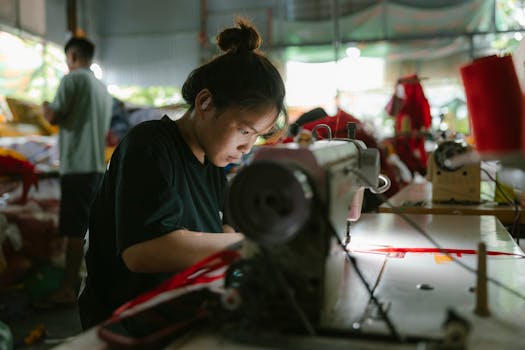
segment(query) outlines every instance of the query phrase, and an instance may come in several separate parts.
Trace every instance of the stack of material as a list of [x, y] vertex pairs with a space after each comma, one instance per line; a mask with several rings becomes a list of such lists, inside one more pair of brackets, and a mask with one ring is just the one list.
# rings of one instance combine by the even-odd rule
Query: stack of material
[[[0, 289], [23, 284], [36, 272], [43, 266], [54, 266], [58, 267], [63, 264], [65, 248], [63, 240], [58, 233], [59, 198], [58, 183], [58, 179], [49, 179], [40, 182], [39, 191], [31, 191], [27, 203], [21, 204], [4, 203], [0, 208], [0, 252], [2, 264], [0, 268]], [[43, 284], [49, 281], [42, 281]]]
[[41, 135], [48, 136], [56, 134], [58, 130], [56, 127], [51, 125], [44, 117], [40, 106], [36, 104], [18, 99], [9, 97], [5, 97], [5, 101], [9, 109], [10, 116], [1, 119], [5, 119], [0, 125], [0, 136], [9, 137], [33, 135]]

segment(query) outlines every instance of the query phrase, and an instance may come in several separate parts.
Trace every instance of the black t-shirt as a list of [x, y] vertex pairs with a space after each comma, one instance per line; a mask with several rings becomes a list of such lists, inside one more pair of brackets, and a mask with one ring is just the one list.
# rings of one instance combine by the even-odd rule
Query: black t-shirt
[[172, 274], [134, 273], [127, 269], [121, 257], [124, 250], [132, 245], [159, 237], [175, 230], [184, 228], [192, 231], [209, 232], [222, 232], [222, 213], [227, 187], [227, 182], [223, 168], [217, 167], [207, 161], [203, 164], [199, 162], [183, 139], [175, 122], [165, 116], [160, 120], [144, 122], [132, 129], [115, 150], [101, 187], [92, 207], [89, 232], [89, 246], [86, 254], [87, 278], [80, 300], [81, 313], [87, 313], [101, 321], [123, 303], [156, 286]]

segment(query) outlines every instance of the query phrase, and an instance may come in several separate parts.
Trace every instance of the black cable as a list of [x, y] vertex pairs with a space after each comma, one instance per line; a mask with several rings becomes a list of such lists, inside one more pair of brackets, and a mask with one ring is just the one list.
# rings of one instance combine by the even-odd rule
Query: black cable
[[346, 256], [352, 265], [358, 276], [361, 281], [365, 287], [371, 299], [378, 309], [381, 316], [385, 322], [389, 330], [394, 338], [401, 342], [403, 341], [402, 337], [398, 333], [393, 323], [386, 312], [384, 311], [382, 306], [375, 296], [374, 292], [366, 280], [361, 270], [358, 268], [356, 259], [350, 253], [346, 248], [344, 244], [341, 240], [336, 231], [331, 223], [327, 217], [326, 222], [330, 230], [331, 235], [336, 239], [338, 243], [342, 248]]
[[[366, 280], [362, 272], [359, 268], [355, 259], [350, 253], [347, 249], [345, 245], [341, 240], [332, 224], [327, 216], [323, 216], [329, 229], [332, 236], [334, 237], [345, 253], [346, 256], [352, 265], [358, 276], [361, 281], [365, 287], [371, 299], [378, 309], [381, 316], [385, 322], [390, 332], [394, 338], [401, 342], [404, 341], [400, 335], [397, 331], [393, 323], [375, 296], [372, 289]], [[344, 139], [351, 142], [355, 145], [360, 149], [362, 147], [360, 143], [353, 139]], [[323, 206], [327, 208], [328, 206], [317, 196], [319, 201]]]
[[[456, 258], [442, 247], [426, 232], [417, 224], [412, 220], [405, 214], [396, 206], [391, 203], [384, 195], [379, 193], [377, 194], [383, 202], [393, 209], [393, 213], [399, 216], [407, 223], [419, 233], [424, 237], [440, 251], [440, 253], [444, 254], [460, 266], [466, 270], [477, 275], [477, 269], [469, 266], [464, 263]], [[489, 281], [495, 285], [505, 290], [519, 298], [525, 300], [525, 295], [514, 289], [491, 277], [487, 276], [487, 281]], [[355, 169], [350, 169], [354, 173], [369, 186], [373, 188], [375, 187], [359, 170]]]

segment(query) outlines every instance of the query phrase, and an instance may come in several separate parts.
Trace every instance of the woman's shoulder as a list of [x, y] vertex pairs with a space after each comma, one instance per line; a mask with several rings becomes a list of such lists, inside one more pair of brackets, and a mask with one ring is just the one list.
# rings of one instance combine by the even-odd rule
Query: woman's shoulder
[[165, 116], [161, 119], [151, 120], [145, 121], [138, 124], [131, 129], [129, 133], [130, 137], [137, 138], [147, 137], [149, 138], [153, 136], [162, 138], [163, 136], [167, 137], [173, 134], [174, 130], [178, 130], [174, 121]]
[[175, 122], [168, 118], [164, 118], [157, 120], [150, 120], [138, 124], [130, 130], [122, 140], [120, 145], [121, 151], [126, 151], [132, 149], [136, 151], [148, 152], [155, 156], [160, 156], [163, 154], [173, 154], [176, 149], [181, 148], [181, 137]]

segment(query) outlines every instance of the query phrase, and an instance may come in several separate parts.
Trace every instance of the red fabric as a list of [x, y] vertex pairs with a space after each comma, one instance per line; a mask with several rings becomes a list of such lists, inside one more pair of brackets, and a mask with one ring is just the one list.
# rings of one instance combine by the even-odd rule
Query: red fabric
[[240, 258], [240, 253], [236, 251], [226, 250], [212, 255], [195, 264], [187, 269], [177, 274], [154, 289], [148, 292], [142, 294], [121, 306], [113, 312], [112, 319], [118, 319], [123, 312], [130, 309], [151, 299], [164, 292], [190, 285], [204, 284], [208, 284], [214, 281], [224, 278], [224, 273], [220, 274], [214, 274], [215, 271], [229, 265], [236, 260]]
[[[355, 138], [364, 142], [368, 147], [377, 148], [377, 143], [374, 137], [364, 130], [363, 125], [360, 120], [357, 119], [351, 115], [340, 109], [335, 116], [326, 116], [317, 120], [303, 124], [301, 127], [311, 131], [316, 126], [320, 124], [325, 124], [329, 126], [331, 130], [333, 138], [348, 138], [346, 126], [348, 122], [352, 122], [357, 123], [356, 133]], [[316, 131], [318, 139], [324, 139], [328, 137], [328, 133], [326, 129], [320, 128]], [[293, 142], [293, 137], [288, 137], [282, 142], [286, 143]]]
[[431, 123], [430, 107], [427, 99], [425, 95], [419, 79], [417, 75], [409, 75], [399, 79], [398, 84], [401, 84], [405, 94], [404, 98], [394, 95], [386, 108], [387, 112], [395, 118], [395, 130], [399, 132], [402, 131], [410, 131], [408, 130], [403, 130], [403, 119], [408, 118], [409, 120], [410, 130], [415, 130], [419, 131], [424, 128], [428, 128]]
[[391, 142], [396, 153], [409, 169], [413, 173], [417, 171], [422, 175], [426, 174], [427, 155], [424, 146], [424, 138], [410, 133], [412, 131], [418, 132], [431, 126], [431, 120], [430, 107], [425, 95], [418, 76], [414, 74], [400, 78], [397, 83], [396, 90], [401, 86], [404, 91], [404, 97], [397, 96], [395, 92], [385, 109], [391, 116], [395, 117], [395, 129], [396, 133], [405, 133], [393, 138]]
[[[224, 250], [210, 256], [193, 265], [187, 269], [175, 275], [159, 286], [139, 296], [124, 304], [113, 312], [112, 316], [97, 327], [97, 335], [111, 348], [126, 349], [158, 349], [166, 347], [169, 341], [189, 327], [206, 319], [209, 315], [209, 311], [206, 307], [208, 297], [204, 294], [193, 294], [201, 292], [210, 292], [214, 286], [222, 286], [227, 269], [233, 262], [240, 258], [240, 252], [229, 250]], [[129, 332], [121, 332], [122, 326], [127, 331], [130, 324], [132, 327]], [[141, 328], [138, 334], [136, 326]]]
[[409, 134], [405, 135], [399, 135], [391, 139], [390, 141], [396, 153], [402, 161], [408, 168], [413, 175], [416, 171], [421, 175], [425, 176], [427, 172], [427, 155], [424, 146], [425, 141], [423, 137], [418, 135], [412, 135]]
[[[355, 252], [372, 253], [385, 253], [389, 255], [393, 255], [392, 257], [400, 258], [404, 258], [405, 254], [410, 253], [438, 253], [450, 255], [455, 254], [459, 259], [463, 255], [475, 255], [479, 252], [473, 249], [462, 249], [440, 248], [396, 248], [392, 247], [390, 248], [381, 248], [365, 250], [351, 250]], [[525, 255], [516, 253], [512, 253], [496, 251], [488, 251], [485, 253], [489, 256], [507, 256], [519, 258], [525, 258]]]
[[23, 186], [23, 191], [21, 200], [22, 204], [26, 202], [29, 190], [32, 185], [38, 188], [38, 176], [35, 171], [33, 164], [27, 161], [15, 158], [10, 156], [0, 155], [0, 175], [14, 176], [18, 176], [21, 178]]
[[479, 152], [491, 152], [514, 151], [521, 149], [522, 117], [523, 108], [521, 87], [510, 55], [499, 57], [494, 55], [478, 59], [460, 69], [462, 79], [465, 89], [468, 110], [474, 136], [476, 148]]

